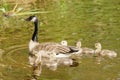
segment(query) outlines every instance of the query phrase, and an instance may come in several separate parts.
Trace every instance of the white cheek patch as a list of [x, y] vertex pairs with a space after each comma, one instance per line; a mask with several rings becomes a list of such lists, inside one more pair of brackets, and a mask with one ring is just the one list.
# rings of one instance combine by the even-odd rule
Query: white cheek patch
[[34, 22], [37, 20], [36, 16], [35, 18], [34, 16], [31, 21]]

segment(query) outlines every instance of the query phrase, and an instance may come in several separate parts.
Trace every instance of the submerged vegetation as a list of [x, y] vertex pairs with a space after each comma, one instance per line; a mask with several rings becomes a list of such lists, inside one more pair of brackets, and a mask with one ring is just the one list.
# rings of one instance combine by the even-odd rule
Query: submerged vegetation
[[[108, 49], [116, 51], [118, 53], [118, 57], [113, 59], [109, 59], [107, 58], [103, 59], [102, 63], [98, 65], [97, 63], [96, 65], [94, 58], [82, 57], [84, 58], [80, 61], [82, 62], [78, 67], [74, 68], [72, 68], [60, 66], [57, 71], [54, 72], [49, 70], [46, 68], [43, 69], [43, 73], [42, 74], [39, 78], [38, 80], [116, 80], [120, 78], [120, 70], [119, 66], [120, 66], [119, 62], [120, 58], [119, 51], [120, 53], [120, 13], [120, 1], [118, 0], [1, 0], [0, 6], [1, 10], [3, 6], [7, 10], [2, 10], [0, 13], [0, 19], [1, 17], [0, 24], [0, 49], [5, 51], [2, 55], [2, 61], [0, 58], [0, 79], [7, 80], [26, 80], [31, 77], [31, 68], [29, 67], [28, 60], [28, 51], [27, 46], [33, 30], [32, 24], [27, 23], [22, 20], [23, 19], [29, 16], [32, 13], [25, 15], [23, 14], [19, 16], [14, 16], [10, 18], [7, 18], [3, 16], [3, 12], [8, 12], [14, 9], [17, 2], [20, 7], [21, 8], [16, 8], [16, 10], [14, 10], [19, 12], [17, 13], [27, 12], [36, 10], [38, 10], [34, 12], [42, 12], [51, 11], [46, 14], [47, 13], [42, 13], [35, 14], [40, 20], [39, 26], [40, 24], [41, 26], [39, 30], [39, 41], [40, 43], [45, 42], [59, 42], [62, 40], [66, 40], [68, 41], [68, 45], [74, 45], [75, 41], [81, 40], [82, 42], [83, 47], [89, 47], [95, 49], [94, 45], [96, 42], [100, 42], [103, 46], [103, 49]], [[23, 12], [22, 8], [24, 8]]]

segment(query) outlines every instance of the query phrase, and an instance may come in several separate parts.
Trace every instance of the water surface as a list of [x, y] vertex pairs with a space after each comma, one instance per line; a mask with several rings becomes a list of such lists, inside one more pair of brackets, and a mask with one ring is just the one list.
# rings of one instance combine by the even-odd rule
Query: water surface
[[[38, 80], [119, 80], [120, 76], [120, 67], [119, 69], [120, 63], [119, 65], [120, 58], [119, 54], [120, 50], [120, 7], [120, 1], [118, 0], [36, 0], [36, 3], [34, 0], [33, 2], [28, 4], [29, 6], [30, 7], [25, 9], [39, 9], [42, 11], [51, 11], [50, 13], [44, 14], [37, 14], [38, 17], [40, 21], [41, 25], [39, 28], [39, 41], [40, 43], [45, 42], [59, 42], [64, 39], [68, 41], [69, 45], [75, 45], [75, 41], [81, 40], [82, 42], [82, 46], [85, 47], [89, 47], [95, 49], [94, 47], [94, 43], [99, 42], [101, 43], [104, 49], [108, 49], [116, 51], [118, 54], [117, 58], [111, 59], [106, 58], [100, 63], [102, 64], [96, 64], [95, 58], [83, 57], [82, 62], [78, 67], [75, 67], [59, 66], [57, 70], [56, 71], [52, 71], [44, 67], [42, 73], [40, 77], [38, 77]], [[26, 80], [30, 78], [31, 76], [31, 68], [28, 63], [28, 47], [27, 47], [33, 31], [33, 24], [31, 23], [26, 22], [20, 19], [22, 19], [27, 17], [30, 15], [23, 16], [19, 16], [11, 18], [6, 18], [2, 16], [2, 12], [0, 12], [0, 19], [1, 17], [0, 24], [0, 48], [4, 50], [4, 52], [0, 61], [0, 79], [3, 80]], [[21, 4], [21, 6], [23, 6], [24, 7], [25, 6]], [[12, 8], [13, 4], [11, 4]]]

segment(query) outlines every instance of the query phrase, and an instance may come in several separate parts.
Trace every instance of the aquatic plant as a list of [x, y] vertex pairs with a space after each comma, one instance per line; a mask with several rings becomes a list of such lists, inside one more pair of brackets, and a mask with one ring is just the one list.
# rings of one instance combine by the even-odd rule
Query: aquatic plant
[[[13, 17], [13, 16], [20, 16], [20, 15], [38, 14], [38, 13], [49, 13], [50, 11], [40, 11], [39, 9], [35, 9], [35, 10], [23, 11], [24, 10], [23, 7], [18, 7], [18, 3], [16, 3], [16, 5], [13, 8], [12, 10], [9, 10], [9, 7], [10, 7], [9, 4], [7, 2], [4, 2], [3, 7], [2, 8], [0, 8], [0, 11], [2, 11], [3, 12], [3, 16], [7, 17], [8, 18], [8, 17]], [[17, 7], [18, 7], [18, 8]]]

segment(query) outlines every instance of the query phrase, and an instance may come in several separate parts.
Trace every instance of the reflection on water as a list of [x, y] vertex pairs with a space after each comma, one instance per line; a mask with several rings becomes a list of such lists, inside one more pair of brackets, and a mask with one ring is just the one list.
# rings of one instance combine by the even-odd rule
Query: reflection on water
[[[67, 40], [71, 46], [72, 45], [77, 41], [82, 40], [83, 47], [87, 47], [95, 49], [94, 44], [99, 41], [102, 45], [104, 49], [108, 49], [116, 51], [119, 55], [117, 57], [112, 59], [106, 58], [106, 57], [102, 59], [101, 64], [96, 64], [96, 60], [95, 57], [91, 57], [85, 56], [82, 57], [80, 65], [76, 67], [70, 67], [61, 65], [59, 66], [58, 67], [56, 71], [52, 71], [45, 67], [43, 67], [41, 76], [36, 78], [38, 78], [38, 80], [119, 80], [120, 76], [120, 70], [119, 65], [120, 67], [119, 61], [120, 61], [119, 57], [120, 47], [120, 33], [119, 35], [120, 30], [119, 7], [120, 9], [119, 1], [109, 0], [95, 0], [91, 1], [87, 0], [55, 0], [36, 0], [30, 3], [29, 1], [29, 8], [26, 7], [26, 11], [28, 9], [39, 9], [42, 11], [51, 11], [51, 13], [45, 14], [37, 14], [42, 24], [39, 31], [39, 41], [40, 43], [45, 42], [59, 42], [62, 40]], [[8, 19], [4, 19], [3, 16], [0, 16], [1, 20], [0, 21], [0, 53], [0, 79], [7, 80], [29, 80], [30, 77], [31, 79], [32, 72], [31, 68], [28, 63], [28, 48], [27, 46], [32, 34], [32, 30], [33, 30], [32, 24], [30, 24], [20, 20], [21, 18], [25, 18], [27, 15], [25, 16], [19, 16], [12, 18]], [[22, 4], [18, 4], [24, 7], [26, 5], [24, 5], [20, 2]], [[1, 50], [5, 50], [2, 53]], [[27, 5], [27, 0], [25, 1]], [[12, 5], [11, 7], [15, 5], [11, 4]], [[1, 11], [0, 15], [2, 15]], [[10, 0], [13, 1], [14, 3], [14, 0]], [[2, 6], [1, 4], [0, 7]]]

